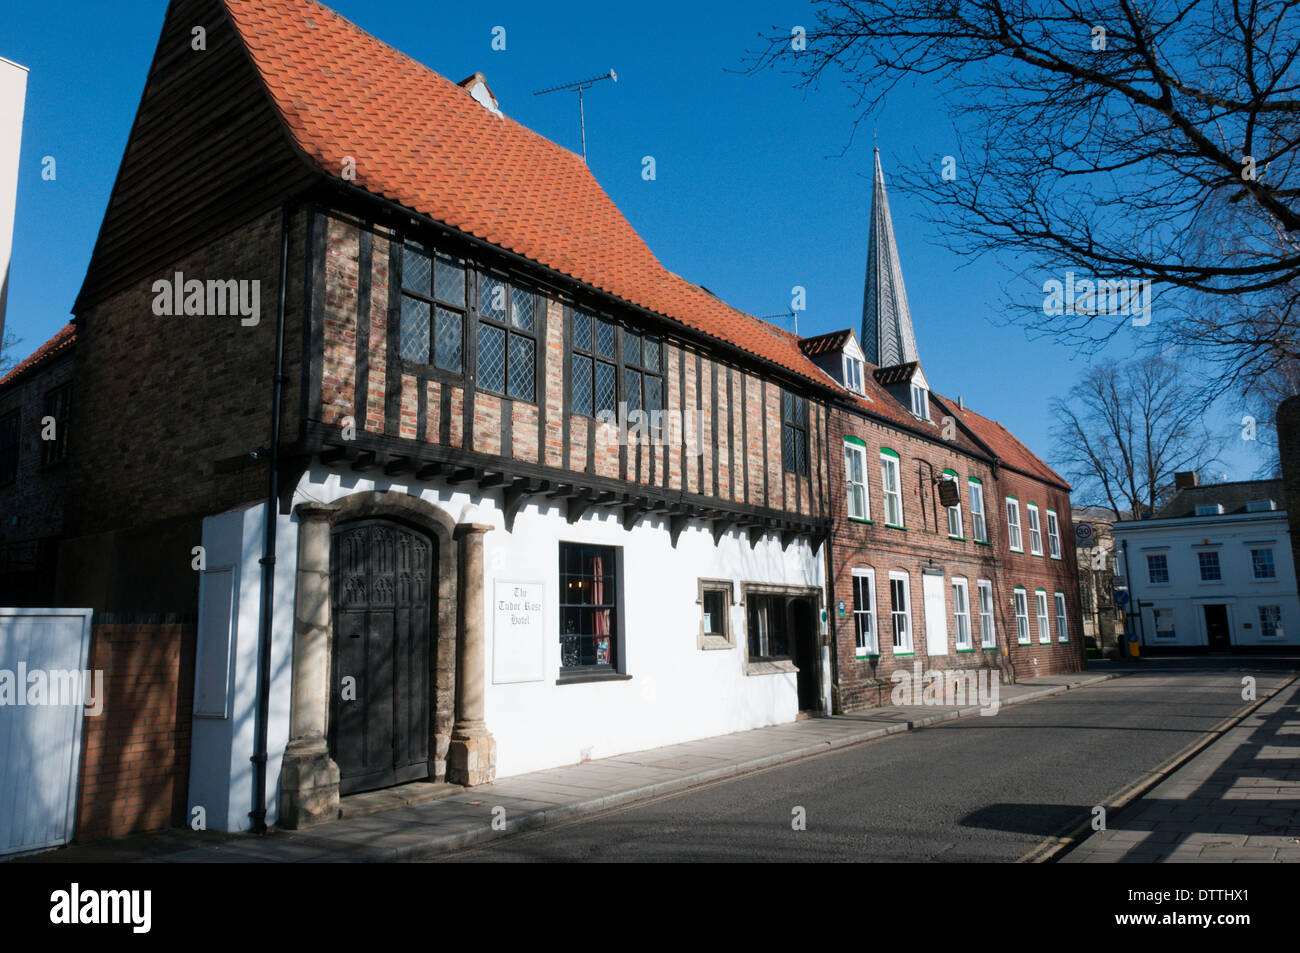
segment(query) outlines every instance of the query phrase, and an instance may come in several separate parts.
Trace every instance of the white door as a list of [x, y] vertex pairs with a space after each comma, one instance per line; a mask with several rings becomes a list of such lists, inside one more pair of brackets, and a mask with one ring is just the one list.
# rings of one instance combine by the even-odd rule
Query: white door
[[923, 578], [923, 588], [927, 654], [932, 656], [948, 654], [948, 643], [947, 616], [945, 598], [945, 581], [943, 575], [925, 574]]
[[[66, 843], [73, 834], [85, 693], [80, 676], [88, 665], [91, 609], [0, 609], [0, 668], [12, 681], [13, 694], [0, 709], [0, 855], [43, 849]], [[16, 692], [24, 693], [20, 704]]]

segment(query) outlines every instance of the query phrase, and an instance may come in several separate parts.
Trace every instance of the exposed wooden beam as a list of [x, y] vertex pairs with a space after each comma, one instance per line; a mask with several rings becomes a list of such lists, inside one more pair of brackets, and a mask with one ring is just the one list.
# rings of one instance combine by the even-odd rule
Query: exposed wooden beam
[[593, 490], [582, 490], [568, 500], [566, 518], [568, 523], [575, 524], [581, 517], [594, 503]]
[[385, 475], [395, 475], [403, 473], [413, 468], [413, 461], [411, 457], [407, 456], [394, 456], [385, 463], [384, 468]]
[[691, 520], [691, 515], [685, 511], [671, 516], [669, 519], [669, 528], [671, 544], [675, 548], [681, 533]]
[[766, 525], [760, 524], [750, 524], [746, 530], [751, 547], [756, 547], [767, 529]]
[[715, 545], [720, 545], [722, 538], [737, 524], [733, 518], [718, 518], [713, 520], [712, 525], [712, 533]]
[[515, 518], [522, 507], [531, 496], [546, 489], [548, 485], [546, 481], [529, 478], [517, 478], [506, 488], [503, 494], [503, 506], [506, 526], [509, 531], [513, 532], [513, 525]]
[[376, 459], [376, 452], [372, 450], [360, 450], [351, 461], [351, 469], [357, 472], [363, 472], [373, 467]]
[[327, 447], [320, 452], [320, 458], [322, 462], [327, 465], [331, 465], [337, 462], [348, 459], [349, 455], [353, 452], [352, 448], [336, 445]]
[[417, 478], [421, 480], [427, 480], [441, 475], [446, 470], [446, 465], [438, 462], [432, 462], [421, 465], [416, 472]]
[[447, 482], [454, 485], [472, 482], [476, 482], [481, 479], [483, 472], [482, 468], [476, 467], [461, 467], [452, 471], [447, 478]]
[[478, 481], [479, 489], [488, 489], [506, 485], [510, 479], [505, 473], [499, 472], [488, 472]]

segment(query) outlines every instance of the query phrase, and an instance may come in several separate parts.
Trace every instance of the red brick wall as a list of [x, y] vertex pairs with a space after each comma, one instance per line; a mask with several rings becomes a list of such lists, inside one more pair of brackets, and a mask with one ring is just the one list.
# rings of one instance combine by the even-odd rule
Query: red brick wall
[[[425, 442], [439, 442], [440, 396], [450, 401], [449, 446], [500, 457], [510, 436], [507, 457], [586, 473], [589, 446], [594, 446], [592, 471], [596, 476], [714, 496], [715, 437], [719, 499], [747, 503], [817, 517], [826, 515], [820, 503], [821, 485], [815, 477], [796, 478], [784, 472], [781, 453], [781, 387], [758, 372], [726, 367], [708, 347], [664, 342], [661, 353], [667, 411], [679, 414], [686, 432], [681, 435], [695, 453], [678, 444], [665, 449], [632, 437], [621, 449], [617, 429], [601, 428], [589, 418], [570, 416], [568, 460], [563, 451], [564, 420], [563, 397], [568, 358], [564, 351], [565, 304], [552, 294], [543, 294], [546, 303], [536, 316], [537, 345], [543, 348], [543, 376], [538, 382], [538, 402], [510, 401], [483, 392], [472, 397], [473, 436], [467, 441], [464, 432], [464, 389], [447, 383], [427, 388]], [[418, 438], [419, 385], [411, 375], [402, 375], [399, 418], [393, 432], [386, 430], [385, 407], [388, 385], [399, 368], [386, 366], [390, 237], [380, 229], [374, 233], [371, 284], [370, 332], [365, 341], [358, 339], [357, 303], [362, 231], [355, 222], [332, 217], [327, 221], [322, 372], [322, 422], [337, 425], [355, 414], [362, 395], [357, 393], [356, 370], [365, 347], [369, 371], [365, 419], [358, 428], [410, 441]], [[809, 400], [812, 474], [818, 473], [821, 405]], [[622, 466], [620, 450], [626, 451], [626, 470]], [[728, 421], [736, 431], [727, 439]]]
[[[995, 482], [986, 486], [987, 508], [990, 515], [990, 531], [999, 555], [1000, 596], [1011, 623], [1011, 637], [1007, 642], [1010, 661], [1018, 676], [1046, 675], [1064, 671], [1077, 671], [1083, 667], [1085, 655], [1073, 525], [1068, 494], [1063, 490], [1003, 467]], [[1055, 629], [1054, 591], [1065, 593], [1070, 641], [1065, 647], [1058, 647], [1054, 637], [1053, 646], [1039, 644], [1033, 592], [1040, 587], [1047, 591], [1050, 621]], [[1032, 644], [1017, 645], [1014, 630], [1015, 621], [1010, 601], [1016, 586], [1025, 587], [1029, 604]], [[1005, 499], [1014, 495], [1020, 504], [1023, 553], [1012, 552], [1009, 547]], [[1031, 501], [1039, 506], [1043, 556], [1030, 554], [1028, 505]], [[1062, 559], [1050, 559], [1046, 511], [1049, 506], [1056, 511], [1060, 524]]]
[[84, 723], [75, 839], [82, 841], [184, 824], [188, 781], [196, 626], [190, 624], [96, 624], [92, 630], [90, 670], [104, 672], [104, 709], [98, 717], [87, 716]]
[[[1073, 571], [1073, 557], [1049, 564], [1045, 557], [1017, 557], [1007, 566], [1002, 497], [1010, 485], [1027, 494], [1029, 487], [1003, 467], [996, 479], [987, 464], [944, 444], [928, 441], [888, 425], [835, 410], [829, 416], [828, 489], [834, 518], [831, 548], [833, 594], [829, 605], [837, 664], [836, 711], [851, 711], [888, 703], [895, 670], [911, 671], [918, 660], [925, 669], [1004, 669], [1008, 678], [1081, 669], [1083, 646], [1077, 590], [1062, 583]], [[1066, 591], [1071, 642], [1017, 647], [1014, 613], [1010, 605], [1014, 585], [1026, 585], [1031, 594], [1037, 584], [1048, 588], [1053, 628], [1056, 620], [1049, 593], [1056, 588]], [[874, 569], [879, 657], [868, 659], [857, 658], [852, 569]], [[871, 524], [848, 520], [843, 448], [845, 435], [854, 435], [866, 442], [866, 472]], [[930, 566], [943, 569], [949, 651], [932, 657], [927, 650], [922, 571]], [[894, 655], [889, 583], [889, 571], [907, 572], [911, 604], [913, 655]], [[885, 526], [879, 448], [888, 447], [899, 453], [905, 530]], [[964, 539], [950, 539], [945, 515], [931, 480], [950, 468], [959, 474]], [[952, 598], [952, 578], [965, 577], [968, 585], [972, 650], [956, 651]], [[998, 649], [981, 648], [977, 580], [991, 581]], [[973, 541], [967, 477], [983, 481], [990, 545]], [[1039, 502], [1050, 499], [1061, 518], [1063, 538], [1068, 526], [1068, 500], [1062, 491], [1049, 491], [1041, 482], [1029, 480]], [[838, 617], [838, 601], [846, 603], [844, 617]]]
[[347, 418], [355, 418], [356, 357], [357, 351], [357, 307], [360, 229], [356, 226], [337, 219], [327, 219], [326, 227], [325, 287], [322, 371], [322, 419], [325, 423], [340, 424]]

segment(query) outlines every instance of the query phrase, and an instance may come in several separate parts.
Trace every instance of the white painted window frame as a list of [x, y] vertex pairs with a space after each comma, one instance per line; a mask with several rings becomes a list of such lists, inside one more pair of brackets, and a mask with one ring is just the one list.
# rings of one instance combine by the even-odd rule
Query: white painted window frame
[[[891, 605], [891, 626], [894, 638], [894, 655], [910, 655], [915, 653], [910, 598], [910, 575], [905, 571], [889, 571]], [[899, 610], [894, 609], [895, 581], [901, 582], [901, 591], [903, 599], [903, 608]], [[899, 643], [898, 623], [901, 617], [904, 625], [903, 642]]]
[[[871, 513], [869, 497], [869, 484], [867, 464], [867, 448], [862, 444], [846, 439], [844, 443], [845, 457], [845, 474], [848, 515], [850, 519], [866, 522], [871, 521]], [[857, 455], [862, 477], [860, 484], [852, 479], [852, 473], [849, 460], [850, 454]], [[858, 514], [853, 513], [853, 490], [855, 486], [860, 486], [862, 491], [862, 512]]]
[[1017, 626], [1017, 643], [1023, 645], [1031, 644], [1032, 640], [1029, 623], [1027, 596], [1027, 590], [1023, 587], [1016, 587], [1013, 591], [1013, 596]]
[[985, 512], [983, 486], [981, 482], [973, 478], [968, 478], [972, 517], [972, 537], [975, 542], [984, 543], [989, 542]]
[[1061, 546], [1059, 517], [1054, 509], [1048, 508], [1046, 512], [1049, 549], [1050, 558], [1057, 560], [1063, 560], [1063, 552]]
[[1023, 553], [1023, 539], [1020, 520], [1019, 500], [1012, 496], [1006, 496], [1005, 503], [1007, 511], [1008, 543], [1011, 552]]
[[[900, 528], [905, 528], [905, 516], [903, 505], [901, 482], [901, 458], [893, 452], [882, 449], [880, 454], [882, 477], [882, 491], [885, 503], [884, 515], [885, 525]], [[894, 522], [890, 519], [891, 511], [891, 499], [897, 507], [898, 521]], [[892, 469], [894, 490], [890, 490], [890, 473]]]
[[1044, 555], [1042, 543], [1042, 527], [1039, 509], [1036, 503], [1027, 503], [1027, 518], [1029, 534], [1030, 550], [1031, 555], [1040, 556]]
[[1065, 643], [1069, 642], [1067, 607], [1065, 593], [1057, 589], [1054, 593], [1054, 606], [1056, 613], [1057, 635], [1058, 642]]
[[[953, 539], [964, 539], [964, 531], [960, 493], [959, 478], [956, 473], [945, 471], [942, 475], [944, 480], [952, 482], [957, 491], [958, 503], [950, 507], [946, 507], [948, 527], [948, 538]], [[954, 515], [956, 522], [956, 532], [953, 531]]]
[[[853, 616], [856, 657], [862, 658], [880, 655], [877, 605], [877, 595], [875, 587], [875, 571], [871, 568], [852, 568], [852, 575], [854, 586]], [[867, 580], [866, 587], [870, 597], [869, 609], [863, 610], [858, 609], [859, 579]], [[865, 645], [858, 645], [859, 617], [865, 617], [869, 625], [869, 638]]]
[[1042, 588], [1035, 589], [1036, 609], [1040, 644], [1049, 644], [1052, 640], [1050, 616], [1048, 609], [1047, 591]]
[[981, 647], [987, 649], [997, 647], [992, 584], [990, 580], [982, 579], [977, 579], [977, 593], [979, 600], [979, 611], [981, 631]]
[[955, 647], [957, 651], [973, 651], [974, 647], [972, 631], [968, 580], [964, 577], [953, 577], [952, 581], [955, 631]]

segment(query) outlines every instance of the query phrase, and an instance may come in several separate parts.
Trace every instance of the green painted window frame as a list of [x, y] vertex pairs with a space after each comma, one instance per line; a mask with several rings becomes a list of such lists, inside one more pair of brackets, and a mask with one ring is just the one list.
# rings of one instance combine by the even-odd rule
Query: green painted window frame
[[846, 508], [846, 512], [847, 518], [851, 521], [864, 524], [872, 524], [870, 499], [869, 494], [868, 447], [865, 441], [855, 436], [844, 436], [845, 454], [846, 507], [849, 496], [849, 490], [855, 484], [849, 478], [849, 473], [847, 457], [849, 446], [854, 447], [861, 455], [863, 511], [864, 516], [855, 516]]
[[[1044, 557], [1045, 553], [1043, 546], [1044, 529], [1043, 528], [1042, 509], [1035, 501], [1026, 501], [1026, 526], [1029, 536], [1029, 555]], [[1039, 543], [1038, 550], [1034, 551], [1033, 542], [1033, 522], [1030, 518], [1031, 513], [1037, 518]]]
[[[901, 464], [901, 455], [890, 448], [882, 446], [879, 454], [882, 466], [882, 497], [884, 501], [884, 512], [883, 517], [884, 525], [889, 528], [906, 530], [905, 511], [903, 503]], [[890, 496], [884, 473], [884, 465], [886, 458], [891, 458], [894, 462], [896, 478], [896, 492], [900, 522], [894, 523], [889, 520], [889, 500]]]
[[[1045, 511], [1047, 515], [1048, 546], [1047, 550], [1049, 558], [1058, 561], [1063, 561], [1064, 548], [1060, 528], [1061, 524], [1059, 514], [1054, 508], [1048, 507]], [[1052, 544], [1054, 538], [1056, 543], [1057, 555], [1052, 555]], [[1050, 531], [1054, 521], [1056, 525], [1056, 534]]]
[[[1024, 533], [1020, 518], [1020, 510], [1019, 501], [1016, 497], [1008, 495], [1003, 499], [1007, 515], [1008, 535], [1009, 552], [1024, 554]], [[1011, 533], [1012, 525], [1010, 517], [1013, 512], [1015, 513], [1015, 536]], [[1012, 542], [1015, 537], [1019, 537], [1020, 545], [1016, 545]]]
[[[1013, 587], [1013, 613], [1016, 619], [1018, 645], [1029, 645], [1033, 644], [1031, 627], [1029, 623], [1028, 602], [1028, 590], [1022, 586]], [[1024, 615], [1020, 613], [1020, 600], [1015, 599], [1017, 595], [1023, 597]], [[1024, 622], [1023, 632], [1021, 626], [1022, 618]]]
[[[971, 502], [972, 524], [972, 539], [976, 544], [991, 545], [988, 529], [987, 502], [985, 498], [983, 483], [978, 477], [968, 477], [968, 491]], [[972, 491], [978, 486], [978, 498], [980, 502], [979, 520], [983, 527], [983, 536], [976, 532], [975, 513], [974, 501], [977, 495]]]

